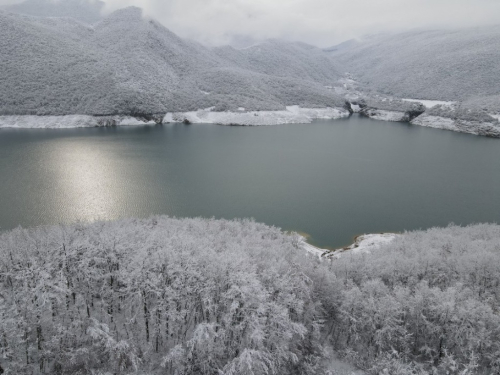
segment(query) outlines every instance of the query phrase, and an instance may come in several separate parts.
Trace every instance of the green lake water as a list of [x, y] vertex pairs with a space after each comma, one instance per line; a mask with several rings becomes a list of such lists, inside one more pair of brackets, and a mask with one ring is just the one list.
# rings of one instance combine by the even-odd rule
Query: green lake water
[[500, 140], [414, 126], [407, 124], [371, 120], [355, 115], [348, 119], [289, 125], [254, 127], [231, 127], [205, 124], [48, 130], [31, 129], [0, 129], [0, 230], [50, 224], [149, 216], [154, 213], [180, 217], [252, 218], [263, 223], [309, 234], [311, 243], [324, 247], [339, 247], [350, 243], [355, 235], [364, 233], [395, 232], [456, 224], [500, 221]]

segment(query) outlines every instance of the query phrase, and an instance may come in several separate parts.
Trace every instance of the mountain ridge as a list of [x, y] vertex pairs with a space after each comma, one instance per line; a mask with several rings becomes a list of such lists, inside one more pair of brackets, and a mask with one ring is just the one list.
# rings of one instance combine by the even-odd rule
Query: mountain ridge
[[[79, 114], [128, 114], [194, 110], [202, 108], [215, 107], [223, 110], [243, 107], [254, 110], [279, 110], [288, 105], [343, 106], [343, 98], [324, 87], [340, 77], [330, 59], [317, 51], [310, 54], [310, 48], [287, 42], [273, 42], [275, 47], [265, 51], [263, 56], [255, 56], [255, 48], [245, 52], [236, 50], [232, 59], [218, 51], [181, 38], [154, 20], [143, 16], [140, 8], [130, 7], [115, 12], [92, 26], [86, 26], [66, 18], [43, 18], [0, 12], [0, 32], [6, 36], [0, 44], [2, 55], [8, 52], [9, 58], [0, 59], [0, 79], [7, 84], [0, 91], [0, 114], [7, 115], [37, 114], [46, 115]], [[300, 60], [292, 59], [292, 55], [300, 55]]]

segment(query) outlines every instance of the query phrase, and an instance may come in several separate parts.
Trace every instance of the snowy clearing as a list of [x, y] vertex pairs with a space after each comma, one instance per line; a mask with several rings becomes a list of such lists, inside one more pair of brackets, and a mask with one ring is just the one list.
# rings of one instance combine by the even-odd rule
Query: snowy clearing
[[364, 253], [367, 254], [372, 252], [370, 251], [377, 250], [381, 246], [390, 243], [400, 235], [393, 233], [382, 233], [380, 234], [367, 234], [361, 235], [355, 238], [355, 242], [351, 245], [345, 248], [337, 250], [332, 252], [327, 255], [329, 258], [333, 258], [337, 259], [347, 253], [358, 254]]
[[427, 108], [431, 108], [437, 105], [452, 106], [456, 104], [456, 102], [450, 101], [429, 100], [410, 99], [402, 99], [403, 101], [410, 102], [421, 103]]
[[332, 251], [325, 249], [319, 248], [308, 243], [307, 244], [306, 237], [300, 236], [300, 244], [303, 250], [320, 258], [320, 260], [324, 256], [328, 258], [333, 258], [337, 259], [347, 252], [355, 254], [360, 253], [371, 253], [372, 250], [376, 250], [381, 246], [392, 242], [399, 235], [392, 233], [383, 233], [379, 234], [365, 234], [356, 237], [354, 243], [347, 247]]

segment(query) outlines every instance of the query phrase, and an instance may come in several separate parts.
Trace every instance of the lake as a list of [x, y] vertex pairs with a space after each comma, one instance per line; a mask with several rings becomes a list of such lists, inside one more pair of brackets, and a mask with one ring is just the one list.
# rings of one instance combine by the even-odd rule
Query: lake
[[204, 124], [189, 125], [175, 124], [152, 126], [48, 130], [32, 129], [0, 129], [0, 230], [50, 224], [149, 216], [154, 213], [180, 217], [253, 218], [257, 221], [310, 235], [309, 242], [318, 246], [334, 248], [351, 243], [354, 236], [362, 233], [395, 232], [456, 224], [500, 221], [500, 140], [414, 126], [408, 124], [377, 121], [355, 115], [343, 120], [318, 120], [313, 123], [255, 127], [232, 127]]

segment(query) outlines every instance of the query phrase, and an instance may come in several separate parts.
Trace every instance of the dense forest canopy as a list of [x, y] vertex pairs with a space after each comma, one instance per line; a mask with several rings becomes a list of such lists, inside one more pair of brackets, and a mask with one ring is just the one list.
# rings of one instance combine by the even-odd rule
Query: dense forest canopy
[[0, 235], [0, 362], [7, 374], [106, 374], [321, 374], [327, 372], [326, 349], [333, 349], [371, 374], [490, 374], [500, 372], [500, 262], [500, 227], [496, 225], [477, 225], [406, 233], [370, 254], [347, 254], [336, 260], [319, 259], [303, 250], [300, 237], [248, 220], [180, 219], [153, 217], [146, 220], [125, 220], [114, 222], [14, 230]]

